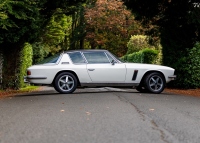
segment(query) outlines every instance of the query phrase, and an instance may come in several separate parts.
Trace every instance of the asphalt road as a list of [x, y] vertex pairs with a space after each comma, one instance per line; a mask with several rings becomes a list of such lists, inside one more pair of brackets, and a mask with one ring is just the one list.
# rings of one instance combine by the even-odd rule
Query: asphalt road
[[134, 90], [105, 88], [93, 89], [77, 89], [74, 94], [64, 95], [66, 94], [59, 94], [51, 88], [46, 88], [45, 91], [26, 94], [0, 100], [0, 143], [200, 143], [200, 98], [169, 94], [164, 93], [156, 95], [157, 94], [140, 94]]

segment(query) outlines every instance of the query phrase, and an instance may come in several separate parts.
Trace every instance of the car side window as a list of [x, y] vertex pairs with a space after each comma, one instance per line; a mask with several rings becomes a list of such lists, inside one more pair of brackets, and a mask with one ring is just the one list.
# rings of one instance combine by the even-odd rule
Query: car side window
[[68, 55], [69, 55], [71, 59], [74, 64], [86, 63], [83, 57], [80, 52], [71, 52], [73, 53], [68, 53]]
[[105, 53], [103, 52], [83, 52], [84, 55], [88, 63], [90, 64], [101, 63], [99, 64], [104, 63], [110, 63], [110, 62], [107, 57]]

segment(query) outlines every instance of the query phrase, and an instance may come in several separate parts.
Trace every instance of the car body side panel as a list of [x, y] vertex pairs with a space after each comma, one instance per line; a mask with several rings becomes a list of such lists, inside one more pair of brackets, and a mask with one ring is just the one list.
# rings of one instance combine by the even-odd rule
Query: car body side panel
[[106, 63], [108, 64], [87, 64], [87, 70], [92, 81], [92, 82], [97, 83], [124, 83], [125, 81], [126, 69], [124, 64], [118, 63], [117, 63], [113, 65], [110, 63]]
[[[157, 65], [146, 64], [128, 63], [115, 63], [113, 66], [111, 63], [105, 64], [89, 64], [85, 63], [77, 64], [73, 64], [68, 54], [62, 54], [62, 58], [56, 63], [51, 63], [39, 65], [35, 65], [28, 68], [29, 71], [31, 71], [31, 75], [27, 75], [27, 79], [30, 83], [39, 84], [51, 84], [53, 81], [56, 75], [60, 72], [68, 71], [72, 71], [75, 72], [79, 80], [82, 85], [90, 85], [95, 84], [99, 86], [108, 85], [112, 86], [116, 85], [120, 85], [121, 86], [123, 84], [129, 86], [134, 85], [138, 85], [145, 74], [150, 71], [157, 71], [163, 73], [164, 76], [167, 83], [168, 82], [172, 80], [169, 77], [174, 75], [174, 70], [173, 68]], [[134, 75], [134, 72], [138, 74]]]
[[[153, 71], [151, 72], [155, 71], [154, 72], [156, 71], [162, 73], [164, 75], [166, 82], [168, 82], [172, 80], [168, 77], [174, 75], [174, 69], [173, 69], [169, 67], [157, 65], [145, 64], [130, 63], [126, 63], [127, 73], [126, 78], [126, 82], [130, 83], [131, 82], [136, 83], [140, 82], [144, 75], [148, 72]], [[138, 70], [138, 72], [136, 80], [132, 81], [132, 77], [133, 77], [134, 70]]]
[[[53, 81], [55, 77], [58, 72], [67, 71], [72, 71], [76, 73], [78, 77], [80, 82], [84, 82], [86, 83], [91, 82], [91, 80], [86, 69], [86, 64], [72, 64], [72, 63], [68, 55], [67, 54], [63, 54], [63, 56], [59, 63], [57, 64], [50, 63], [50, 64], [35, 65], [27, 69], [31, 71], [31, 75], [28, 75], [27, 78], [29, 82], [36, 84], [51, 84]], [[40, 77], [46, 77], [46, 79], [40, 79]]]
[[[73, 66], [71, 65], [67, 66], [65, 65], [61, 65], [53, 68], [52, 66], [48, 68], [46, 66], [43, 70], [42, 66], [38, 67], [38, 66], [34, 69], [28, 69], [30, 70], [32, 75], [35, 75], [33, 76], [28, 76], [28, 78], [34, 78], [34, 77], [37, 79], [28, 79], [31, 83], [40, 84], [51, 84], [53, 81], [55, 77], [58, 72], [71, 71], [75, 72], [76, 73], [78, 77], [80, 82], [84, 82], [86, 83], [91, 82], [91, 80], [86, 69], [86, 64], [82, 65], [77, 65]], [[39, 77], [46, 77], [46, 79], [39, 79]], [[38, 76], [38, 80], [37, 78]]]

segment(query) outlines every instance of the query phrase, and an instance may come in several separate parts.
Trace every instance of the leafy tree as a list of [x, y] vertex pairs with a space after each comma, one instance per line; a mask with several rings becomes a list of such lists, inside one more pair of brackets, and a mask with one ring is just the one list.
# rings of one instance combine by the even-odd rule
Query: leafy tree
[[50, 49], [49, 48], [45, 46], [46, 45], [40, 42], [35, 42], [32, 44], [33, 52], [33, 59], [32, 57], [33, 61], [32, 63], [35, 64], [41, 61], [46, 57], [47, 57], [50, 51]]
[[68, 41], [66, 42], [69, 42], [69, 36], [71, 32], [72, 19], [71, 16], [66, 16], [65, 14], [61, 13], [59, 13], [60, 9], [57, 9], [57, 11], [51, 18], [45, 29], [45, 33], [44, 34], [41, 38], [42, 38], [42, 42], [44, 43], [52, 46], [59, 45], [64, 42], [65, 42], [66, 38]]
[[72, 14], [72, 25], [71, 29], [70, 42], [70, 47], [68, 48], [73, 49], [83, 49], [83, 45], [78, 42], [83, 39], [84, 35], [83, 37], [84, 31], [84, 25], [85, 25], [83, 21], [83, 13], [84, 9], [83, 5], [79, 5], [77, 8], [76, 12]]
[[[164, 65], [170, 66], [176, 69], [176, 73], [178, 76], [177, 80], [175, 81], [175, 85], [179, 87], [194, 88], [193, 84], [187, 83], [183, 83], [181, 78], [188, 74], [189, 70], [180, 70], [179, 67], [181, 64], [184, 68], [188, 66], [187, 62], [184, 62], [183, 57], [188, 57], [188, 49], [192, 49], [194, 44], [199, 40], [199, 34], [200, 24], [199, 17], [200, 9], [194, 6], [194, 1], [190, 0], [186, 1], [187, 0], [174, 1], [176, 0], [157, 0], [153, 1], [139, 0], [129, 1], [131, 0], [124, 0], [125, 4], [137, 15], [136, 19], [142, 22], [145, 27], [149, 27], [149, 30], [148, 34], [156, 34], [151, 31], [157, 31], [156, 36], [160, 36], [163, 49], [163, 61]], [[150, 27], [154, 27], [153, 30]]]
[[[31, 1], [31, 2], [25, 0], [17, 1], [4, 0], [3, 3], [4, 5], [2, 9], [7, 14], [7, 18], [5, 19], [1, 19], [1, 23], [0, 36], [1, 37], [0, 46], [3, 52], [3, 56], [4, 61], [3, 66], [3, 82], [2, 87], [5, 88], [19, 88], [19, 84], [18, 80], [20, 71], [19, 72], [20, 60], [20, 53], [26, 41], [31, 41], [35, 37], [37, 32], [35, 31], [39, 30], [40, 22], [39, 6], [40, 4], [35, 1]], [[32, 33], [29, 32], [32, 31]]]
[[33, 62], [34, 64], [39, 62], [43, 60], [45, 58], [49, 56], [51, 56], [61, 51], [62, 50], [66, 50], [69, 48], [70, 44], [71, 27], [72, 23], [72, 17], [67, 15], [63, 14], [61, 9], [56, 9], [56, 11], [52, 16], [49, 21], [47, 25], [44, 29], [44, 33], [41, 35], [40, 36], [37, 41], [32, 44], [33, 46]]
[[2, 49], [4, 58], [3, 71], [3, 79], [2, 88], [19, 88], [18, 84], [19, 72], [18, 70], [20, 65], [20, 52], [22, 49], [25, 42], [29, 42], [31, 43], [35, 41], [38, 37], [38, 36], [44, 32], [43, 30], [46, 25], [57, 8], [63, 9], [62, 12], [67, 14], [72, 13], [78, 3], [83, 2], [83, 0], [69, 1], [71, 0], [59, 0], [55, 1], [51, 0], [30, 0], [32, 1], [26, 0], [20, 0], [16, 1], [8, 0], [1, 0], [0, 5], [0, 14], [1, 12], [0, 21], [0, 48]]
[[126, 53], [127, 48], [126, 45], [129, 39], [131, 34], [135, 34], [139, 32], [140, 28], [136, 23], [134, 20], [134, 16], [130, 13], [132, 12], [128, 11], [121, 1], [111, 0], [97, 0], [94, 6], [88, 6], [85, 11], [86, 33], [86, 40], [90, 42], [92, 48], [96, 48], [98, 45], [98, 48], [104, 48], [112, 51], [116, 54], [120, 56]]

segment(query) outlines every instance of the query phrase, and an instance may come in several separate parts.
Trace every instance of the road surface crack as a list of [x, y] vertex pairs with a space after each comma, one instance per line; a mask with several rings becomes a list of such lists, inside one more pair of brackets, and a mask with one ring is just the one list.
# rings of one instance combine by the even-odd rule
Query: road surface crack
[[159, 126], [155, 123], [156, 122], [152, 120], [151, 123], [153, 125], [153, 129], [156, 130], [160, 132], [161, 140], [165, 142], [166, 143], [171, 143], [169, 141], [165, 140], [165, 135], [164, 131], [159, 128]]
[[154, 120], [152, 120], [149, 116], [145, 115], [146, 114], [142, 111], [135, 105], [127, 99], [126, 98], [121, 96], [116, 93], [112, 93], [119, 98], [119, 100], [127, 103], [134, 107], [134, 108], [142, 118], [143, 122], [144, 121], [148, 118], [148, 119], [151, 123], [153, 127], [152, 128], [152, 129], [157, 130], [160, 134], [161, 140], [166, 143], [171, 143], [165, 139], [165, 135], [166, 136], [163, 130], [159, 128], [159, 127]]
[[128, 100], [126, 98], [122, 97], [119, 95], [115, 93], [112, 93], [119, 98], [119, 100], [127, 103], [134, 107], [135, 109], [141, 117], [144, 122], [145, 120], [145, 115], [144, 114], [138, 107]]

